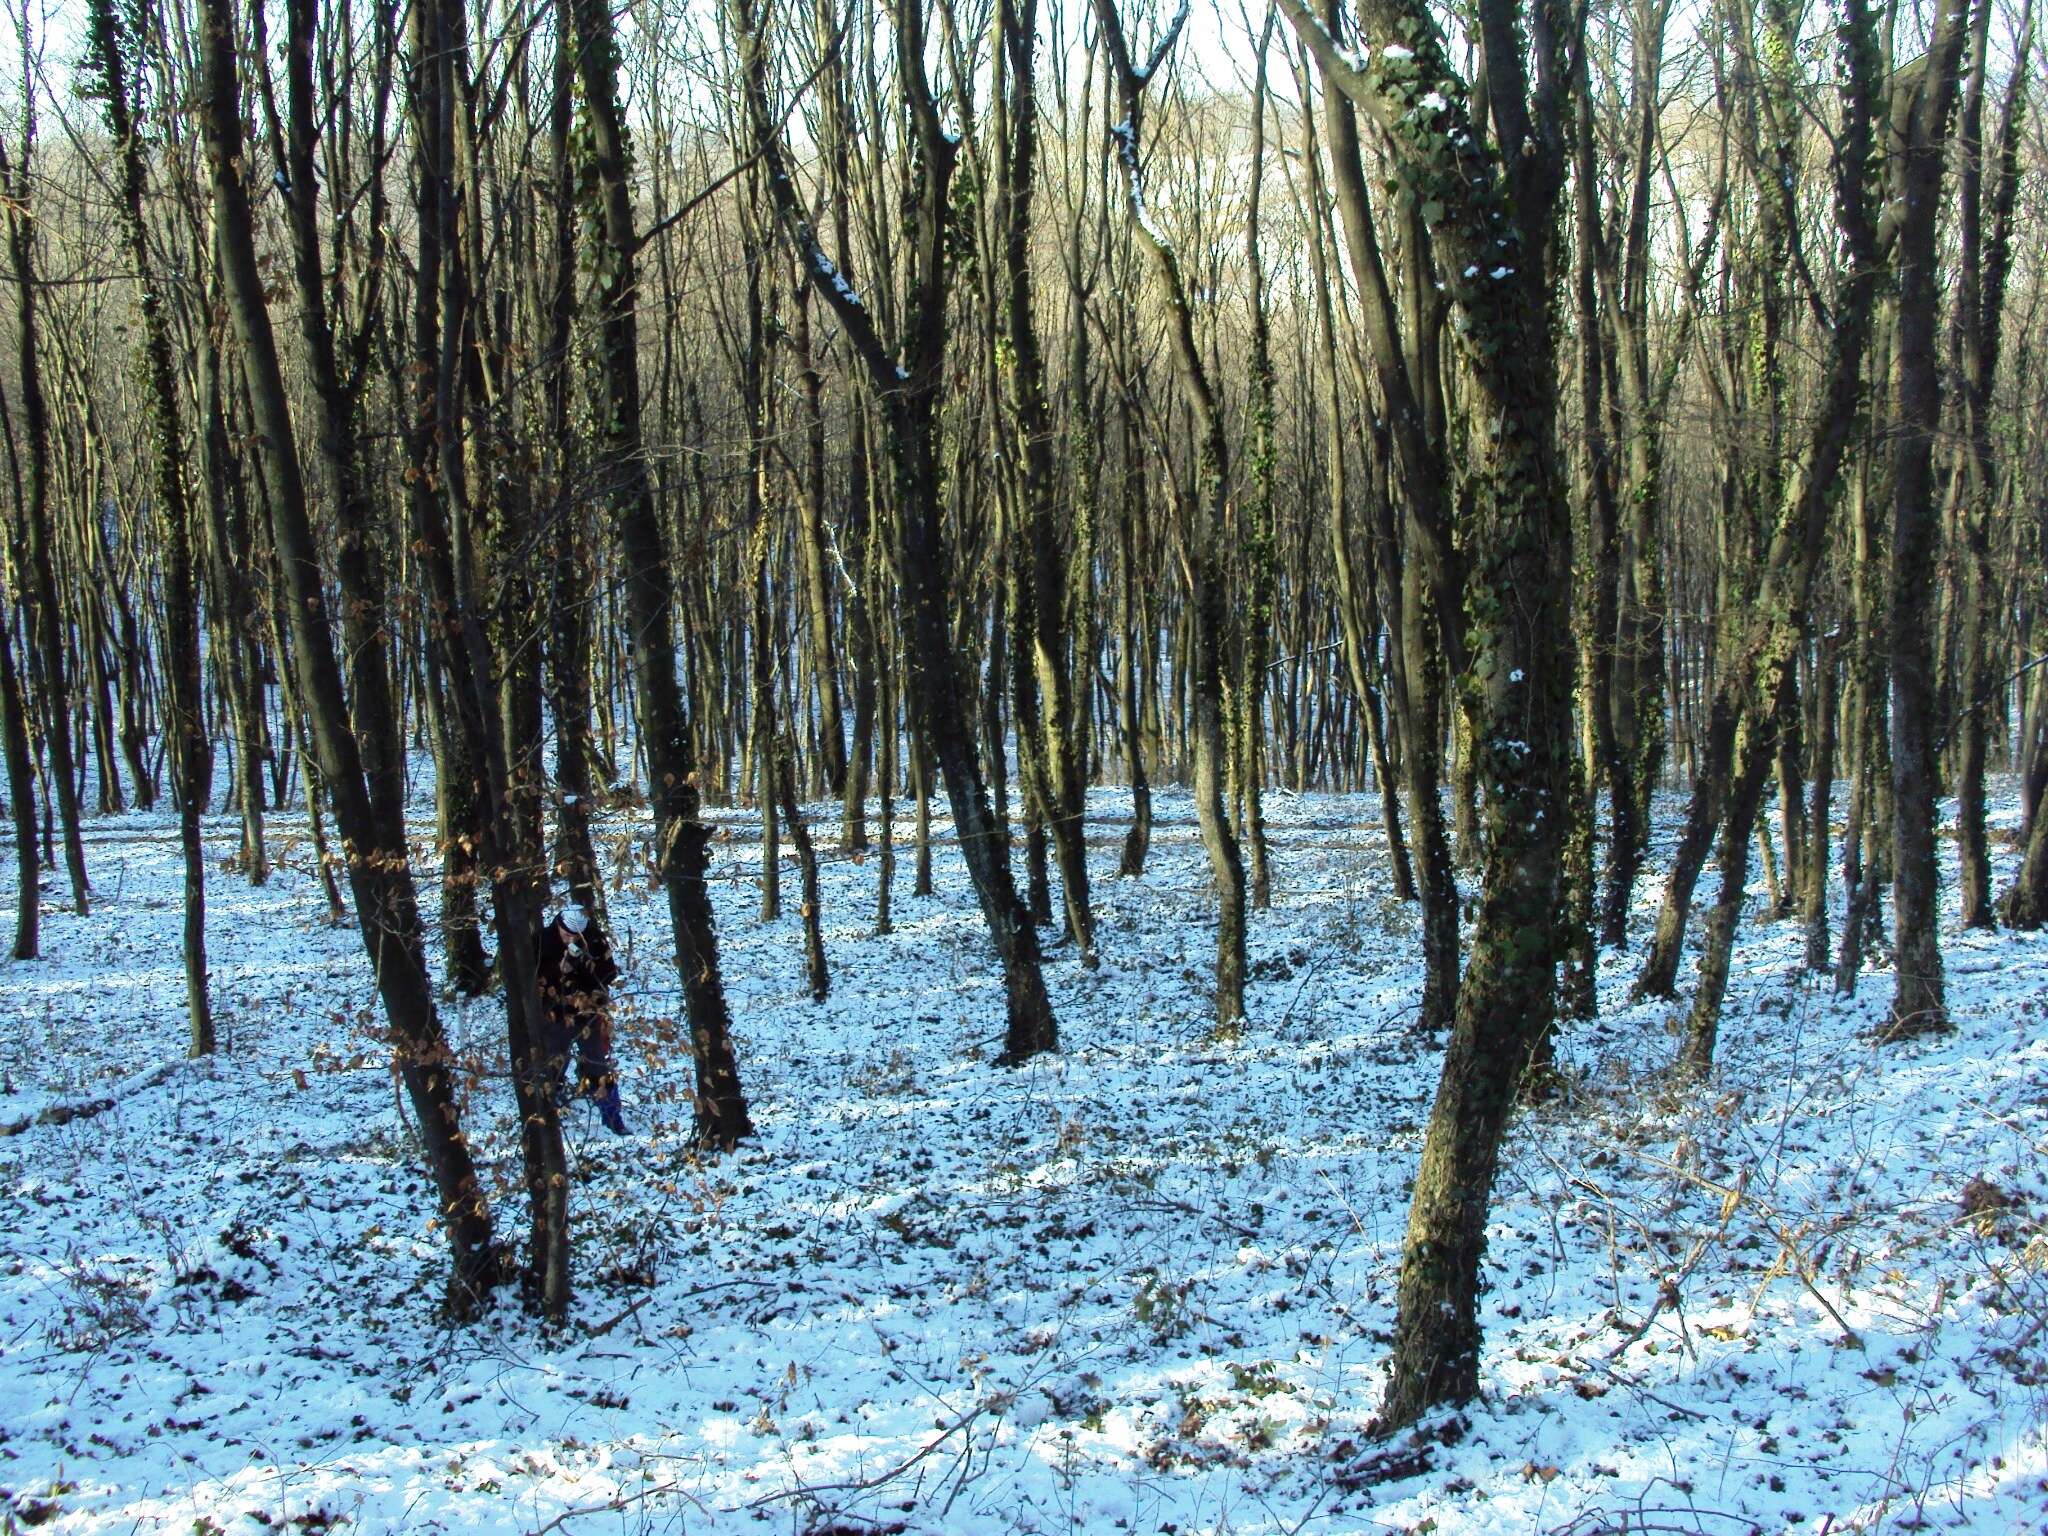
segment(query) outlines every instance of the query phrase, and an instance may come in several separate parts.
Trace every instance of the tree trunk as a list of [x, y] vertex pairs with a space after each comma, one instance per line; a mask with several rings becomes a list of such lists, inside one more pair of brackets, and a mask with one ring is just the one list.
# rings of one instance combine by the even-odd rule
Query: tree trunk
[[29, 181], [36, 120], [32, 99], [24, 120], [21, 164], [15, 168], [0, 141], [0, 182], [7, 186], [6, 222], [16, 287], [19, 379], [27, 461], [26, 487], [16, 476], [16, 492], [26, 534], [27, 569], [22, 574], [28, 668], [41, 690], [49, 763], [50, 797], [56, 803], [75, 910], [82, 916], [89, 911], [90, 895], [81, 836], [77, 776], [71, 741], [72, 707], [68, 686], [63, 617], [55, 578], [49, 498], [49, 416], [40, 373], [38, 290]]
[[[807, 973], [813, 1002], [822, 1003], [829, 997], [830, 977], [822, 936], [822, 911], [817, 859], [813, 840], [798, 803], [794, 765], [794, 744], [786, 732], [778, 737], [769, 756], [777, 768], [778, 795], [783, 817], [797, 851], [802, 891], [802, 917], [804, 926]], [[772, 813], [772, 807], [764, 805], [764, 815]]]
[[905, 348], [901, 363], [884, 342], [873, 317], [818, 242], [783, 163], [777, 124], [770, 111], [761, 35], [749, 0], [738, 0], [733, 8], [747, 108], [778, 213], [817, 292], [833, 309], [867, 374], [882, 413], [898, 521], [898, 564], [909, 624], [905, 664], [913, 734], [927, 745], [945, 782], [961, 849], [1004, 973], [1008, 1016], [1002, 1064], [1017, 1064], [1057, 1046], [1057, 1027], [1041, 971], [1037, 933], [1015, 889], [1007, 828], [992, 810], [970, 724], [969, 702], [953, 640], [954, 591], [941, 526], [942, 498], [936, 453], [938, 397], [944, 381], [950, 191], [959, 140], [947, 133], [923, 72], [926, 28], [922, 0], [904, 0], [892, 12], [898, 71], [917, 144], [922, 184], [904, 240], [909, 268]]
[[[557, 195], [550, 225], [551, 265], [547, 275], [547, 341], [544, 390], [545, 449], [552, 452], [547, 534], [552, 552], [548, 593], [547, 698], [555, 729], [555, 777], [558, 793], [553, 868], [572, 900], [601, 918], [605, 910], [603, 886], [592, 836], [595, 749], [592, 737], [592, 619], [598, 551], [586, 505], [576, 493], [582, 437], [572, 428], [570, 409], [574, 369], [571, 351], [579, 257], [575, 200]], [[572, 132], [576, 89], [573, 50], [566, 44], [573, 31], [564, 1], [558, 0], [553, 8], [559, 41], [554, 53], [548, 123], [549, 176], [557, 190], [573, 185]]]
[[[1432, 1407], [1473, 1397], [1479, 1381], [1478, 1299], [1490, 1196], [1509, 1110], [1529, 1054], [1548, 1030], [1555, 1004], [1555, 919], [1563, 828], [1571, 665], [1567, 619], [1570, 524], [1556, 441], [1555, 350], [1549, 299], [1552, 223], [1567, 164], [1556, 102], [1548, 97], [1532, 119], [1512, 5], [1486, 0], [1479, 9], [1493, 100], [1517, 132], [1496, 156], [1477, 139], [1466, 115], [1467, 87], [1449, 68], [1444, 42], [1427, 10], [1406, 0], [1367, 0], [1361, 28], [1374, 73], [1362, 71], [1299, 0], [1280, 0], [1327, 82], [1376, 117], [1411, 196], [1441, 212], [1432, 234], [1466, 333], [1475, 418], [1492, 424], [1476, 441], [1466, 594], [1469, 692], [1479, 715], [1472, 763], [1486, 775], [1485, 873], [1480, 911], [1411, 1204], [1397, 1304], [1393, 1361], [1381, 1424], [1402, 1427]], [[1544, 79], [1555, 78], [1575, 40], [1546, 33], [1539, 48]], [[1432, 93], [1429, 111], [1404, 110], [1385, 94], [1387, 67], [1405, 77], [1401, 101]], [[1380, 50], [1397, 40], [1403, 49], [1390, 66]]]
[[1003, 261], [1002, 321], [1007, 342], [1007, 394], [1021, 469], [1016, 486], [1024, 568], [1011, 578], [1027, 587], [1028, 600], [1020, 606], [1030, 621], [1011, 637], [1036, 686], [1027, 695], [1036, 718], [1016, 720], [1021, 739], [1026, 729], [1036, 732], [1036, 762], [1045, 832], [1060, 873], [1067, 928], [1084, 967], [1095, 967], [1094, 928], [1084, 839], [1085, 787], [1069, 658], [1068, 568], [1055, 531], [1054, 427], [1047, 396], [1044, 362], [1033, 307], [1030, 243], [1039, 113], [1036, 95], [1036, 0], [1003, 0], [999, 76], [1008, 86], [999, 104], [1003, 134], [999, 164], [998, 213]]
[[[246, 164], [231, 0], [203, 0], [200, 25], [205, 77], [202, 105], [223, 286], [249, 378], [257, 441], [269, 489], [275, 549], [289, 594], [294, 653], [312, 735], [341, 830], [359, 921], [393, 1033], [399, 1069], [413, 1104], [455, 1261], [448, 1299], [452, 1311], [466, 1316], [496, 1279], [489, 1217], [460, 1122], [450, 1055], [428, 990], [419, 923], [402, 823], [376, 813], [344, 697], [286, 392], [254, 250], [252, 209], [242, 175]], [[372, 645], [381, 666], [382, 643]]]
[[413, 9], [411, 107], [417, 144], [419, 245], [413, 321], [412, 408], [404, 426], [408, 494], [431, 619], [425, 630], [427, 661], [445, 679], [444, 734], [460, 750], [480, 869], [489, 879], [529, 1212], [528, 1288], [531, 1301], [551, 1322], [565, 1317], [571, 1292], [567, 1165], [539, 978], [537, 941], [546, 895], [542, 826], [540, 612], [525, 562], [533, 533], [530, 499], [534, 465], [513, 431], [502, 382], [506, 371], [489, 334], [490, 307], [477, 292], [484, 275], [481, 180], [468, 104], [472, 93], [464, 15], [451, 5], [422, 0]]
[[619, 530], [632, 649], [660, 872], [667, 892], [695, 1059], [697, 1138], [706, 1149], [727, 1151], [753, 1132], [739, 1080], [708, 888], [708, 830], [699, 818], [699, 796], [675, 668], [673, 605], [667, 538], [655, 508], [641, 434], [635, 234], [626, 132], [618, 97], [618, 66], [612, 14], [604, 0], [571, 0], [578, 67], [601, 198], [601, 357], [605, 406], [596, 467]]
[[[200, 441], [211, 541], [210, 559], [219, 642], [226, 656], [226, 685], [230, 692], [239, 750], [240, 809], [243, 828], [239, 864], [253, 886], [265, 884], [269, 873], [264, 815], [266, 804], [263, 768], [268, 736], [263, 677], [264, 659], [257, 636], [260, 621], [252, 535], [240, 465], [232, 447], [227, 425], [219, 329], [210, 312], [198, 330], [200, 357]], [[208, 284], [209, 311], [221, 309], [217, 278]]]
[[1190, 502], [1184, 554], [1192, 626], [1190, 668], [1193, 801], [1219, 899], [1214, 1023], [1218, 1037], [1233, 1038], [1244, 1025], [1246, 877], [1240, 846], [1224, 807], [1224, 784], [1229, 765], [1223, 653], [1227, 603], [1222, 548], [1230, 480], [1223, 413], [1194, 334], [1193, 313], [1176, 253], [1159, 231], [1146, 206], [1140, 147], [1143, 89], [1176, 40], [1187, 13], [1183, 7], [1142, 68], [1132, 60], [1112, 0], [1095, 0], [1095, 12], [1112, 60], [1124, 117], [1112, 135], [1125, 182], [1129, 215], [1165, 301], [1169, 335], [1181, 384], [1197, 433], [1196, 486]]
[[1831, 811], [1837, 744], [1837, 711], [1838, 660], [1841, 638], [1839, 629], [1822, 637], [1815, 663], [1815, 717], [1817, 733], [1814, 743], [1807, 863], [1802, 882], [1802, 914], [1805, 937], [1805, 964], [1809, 970], [1821, 974], [1829, 969], [1830, 944], [1827, 905], [1830, 857]]
[[37, 851], [37, 826], [34, 766], [28, 729], [26, 703], [14, 661], [12, 636], [0, 624], [0, 740], [4, 745], [18, 866], [17, 923], [10, 958], [31, 961], [39, 956], [40, 892], [40, 863]]
[[[1985, 775], [1990, 715], [2001, 705], [2005, 687], [1992, 652], [2002, 610], [1992, 564], [1993, 509], [2002, 487], [1992, 423], [1992, 397], [2000, 360], [2019, 168], [2019, 134], [2029, 71], [2016, 68], [2009, 76], [1995, 157], [1983, 134], [1984, 100], [1989, 74], [1989, 36], [1993, 5], [1979, 4], [1971, 31], [1969, 73], [1959, 124], [1959, 235], [1956, 343], [1967, 446], [1956, 475], [1963, 501], [1960, 518], [1963, 560], [1956, 737], [1956, 781], [1962, 924], [1967, 928], [1993, 927], [1989, 849], [1985, 823]], [[1986, 193], [1991, 205], [1989, 230], [1985, 226]]]
[[183, 953], [186, 982], [190, 1056], [210, 1055], [216, 1047], [206, 964], [204, 862], [201, 817], [207, 807], [212, 751], [203, 716], [198, 597], [192, 558], [194, 522], [184, 464], [184, 443], [168, 325], [154, 271], [144, 216], [145, 177], [143, 147], [131, 118], [127, 74], [111, 0], [92, 0], [91, 15], [94, 61], [101, 76], [109, 128], [118, 151], [122, 221], [129, 253], [141, 285], [147, 428], [152, 448], [154, 497], [163, 542], [164, 662], [169, 684], [168, 734], [175, 742], [172, 787], [178, 810], [184, 881]]
[[1891, 122], [1892, 192], [1897, 211], [1897, 289], [1893, 371], [1895, 407], [1890, 565], [1887, 596], [1892, 705], [1893, 878], [1897, 990], [1890, 1019], [1893, 1035], [1916, 1034], [1947, 1028], [1942, 965], [1937, 933], [1939, 886], [1935, 854], [1935, 680], [1932, 674], [1937, 527], [1933, 479], [1933, 445], [1941, 414], [1937, 325], [1937, 243], [1945, 153], [1973, 0], [1941, 0], [1923, 73], [1896, 89]]

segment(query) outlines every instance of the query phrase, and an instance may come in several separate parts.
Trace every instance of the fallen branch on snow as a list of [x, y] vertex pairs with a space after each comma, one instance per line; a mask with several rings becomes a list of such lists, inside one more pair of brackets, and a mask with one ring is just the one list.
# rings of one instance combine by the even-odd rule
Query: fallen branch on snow
[[16, 1137], [37, 1126], [47, 1125], [56, 1126], [92, 1118], [111, 1110], [118, 1103], [137, 1093], [162, 1084], [184, 1065], [184, 1061], [172, 1061], [141, 1073], [115, 1086], [107, 1095], [85, 1100], [62, 1101], [50, 1104], [33, 1114], [0, 1124], [0, 1138]]

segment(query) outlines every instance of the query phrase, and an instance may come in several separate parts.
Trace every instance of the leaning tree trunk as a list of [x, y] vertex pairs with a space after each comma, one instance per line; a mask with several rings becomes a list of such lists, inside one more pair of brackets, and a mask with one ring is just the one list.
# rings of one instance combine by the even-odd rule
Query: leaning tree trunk
[[779, 217], [817, 294], [832, 308], [869, 379], [882, 414], [898, 524], [898, 564], [908, 621], [904, 662], [914, 750], [927, 750], [944, 778], [960, 847], [1004, 973], [1008, 1019], [1002, 1064], [1017, 1064], [1058, 1046], [1057, 1025], [1044, 984], [1036, 929], [1015, 887], [1007, 828], [992, 809], [970, 723], [969, 700], [953, 637], [954, 590], [942, 528], [943, 499], [936, 450], [940, 393], [945, 383], [951, 184], [959, 143], [946, 129], [923, 69], [927, 25], [921, 0], [902, 0], [893, 13], [897, 68], [917, 143], [922, 184], [903, 243], [910, 268], [902, 361], [886, 345], [872, 315], [819, 242], [784, 163], [778, 123], [770, 111], [761, 23], [750, 0], [736, 0], [733, 11], [746, 109]]
[[637, 312], [637, 251], [626, 128], [618, 93], [618, 61], [612, 12], [605, 0], [571, 0], [576, 55], [600, 200], [593, 218], [601, 274], [599, 358], [603, 380], [603, 430], [595, 447], [596, 471], [618, 527], [634, 670], [655, 824], [657, 863], [666, 890], [695, 1058], [697, 1139], [708, 1149], [729, 1150], [753, 1131], [739, 1078], [706, 875], [709, 831], [699, 816], [699, 792], [675, 665], [672, 578], [667, 534], [657, 513], [642, 439]]
[[[1461, 958], [1455, 864], [1472, 839], [1464, 708], [1457, 710], [1460, 752], [1454, 796], [1459, 848], [1454, 851], [1442, 808], [1445, 672], [1455, 671], [1462, 646], [1458, 565], [1447, 528], [1452, 492], [1435, 325], [1421, 293], [1410, 293], [1406, 315], [1413, 335], [1402, 336], [1401, 315], [1388, 280], [1371, 205], [1354, 104], [1343, 92], [1331, 90], [1324, 99], [1332, 176], [1367, 335], [1378, 394], [1400, 403], [1367, 438], [1375, 464], [1374, 499], [1378, 516], [1378, 576], [1397, 672], [1394, 700], [1403, 741], [1402, 767], [1422, 908], [1424, 976], [1418, 1021], [1426, 1029], [1450, 1028], [1455, 1015]], [[1425, 230], [1410, 219], [1410, 274], [1418, 279]], [[1390, 499], [1397, 488], [1401, 503], [1398, 525]], [[1367, 397], [1365, 368], [1359, 366], [1359, 393]]]
[[[822, 937], [822, 905], [815, 845], [797, 799], [795, 771], [795, 745], [787, 731], [779, 733], [767, 757], [774, 766], [777, 797], [786, 826], [797, 852], [801, 886], [807, 977], [813, 1001], [821, 1004], [829, 998], [830, 975]], [[774, 807], [764, 802], [763, 816], [773, 816]]]
[[[1688, 323], [1683, 319], [1654, 380], [1650, 356], [1651, 312], [1647, 284], [1652, 265], [1650, 209], [1663, 132], [1661, 75], [1671, 0], [1648, 0], [1639, 6], [1632, 36], [1630, 184], [1619, 272], [1608, 271], [1605, 304], [1616, 331], [1617, 378], [1627, 409], [1626, 517], [1616, 529], [1617, 597], [1609, 696], [1598, 706], [1607, 709], [1615, 749], [1609, 767], [1613, 832], [1601, 904], [1601, 942], [1625, 946], [1634, 888], [1647, 855], [1652, 801], [1666, 755], [1668, 622], [1663, 549], [1665, 492], [1663, 426], [1667, 405], [1687, 350]], [[1710, 232], [1696, 255], [1700, 273], [1713, 242]]]
[[1746, 886], [1749, 841], [1783, 725], [1794, 714], [1797, 657], [1805, 642], [1812, 587], [1845, 460], [1860, 424], [1859, 398], [1880, 277], [1880, 257], [1869, 189], [1875, 117], [1875, 69], [1865, 28], [1854, 11], [1842, 30], [1845, 56], [1835, 198], [1841, 246], [1850, 258], [1837, 285], [1823, 386], [1807, 444], [1776, 492], [1782, 501], [1755, 593], [1739, 623], [1737, 653], [1728, 659], [1719, 695], [1734, 701], [1734, 722], [1722, 808], [1719, 899], [1711, 911], [1681, 1067], [1695, 1074], [1706, 1072], [1713, 1060], [1736, 927]]
[[1194, 332], [1193, 310], [1177, 256], [1147, 209], [1140, 144], [1144, 91], [1175, 43], [1189, 11], [1184, 4], [1143, 66], [1131, 57], [1113, 0], [1095, 0], [1095, 13], [1111, 57], [1123, 116], [1112, 135], [1125, 183], [1129, 216], [1165, 302], [1172, 353], [1197, 435], [1196, 488], [1190, 503], [1185, 558], [1192, 626], [1190, 739], [1193, 796], [1200, 832], [1216, 887], [1219, 907], [1215, 991], [1215, 1028], [1220, 1037], [1234, 1037], [1244, 1025], [1246, 875], [1241, 849], [1223, 800], [1229, 758], [1224, 651], [1227, 599], [1222, 545], [1229, 483], [1229, 463], [1222, 407]]
[[2048, 814], [2037, 813], [2033, 820], [2018, 877], [2002, 898], [2000, 917], [2010, 928], [2030, 931], [2036, 930], [2048, 923]]
[[[393, 1034], [399, 1071], [411, 1099], [455, 1262], [448, 1295], [451, 1310], [466, 1315], [496, 1280], [490, 1219], [460, 1121], [454, 1067], [429, 991], [420, 924], [402, 822], [380, 817], [375, 810], [344, 693], [285, 384], [254, 246], [255, 219], [243, 175], [246, 163], [231, 0], [202, 0], [203, 87], [201, 104], [225, 297], [247, 369], [259, 455], [267, 482], [277, 556], [288, 591], [293, 650], [310, 731], [341, 833], [358, 919]], [[396, 732], [395, 719], [369, 728]]]

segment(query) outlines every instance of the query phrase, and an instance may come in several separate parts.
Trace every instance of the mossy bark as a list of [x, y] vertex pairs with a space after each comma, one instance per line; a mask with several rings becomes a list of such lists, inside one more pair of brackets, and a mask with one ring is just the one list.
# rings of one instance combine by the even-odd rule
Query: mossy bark
[[108, 123], [117, 148], [121, 219], [129, 255], [141, 283], [144, 400], [153, 471], [152, 485], [163, 546], [164, 638], [172, 787], [177, 807], [183, 868], [183, 956], [186, 979], [189, 1055], [212, 1054], [215, 1038], [207, 971], [202, 816], [209, 798], [212, 750], [203, 715], [199, 605], [193, 555], [195, 528], [168, 320], [155, 272], [144, 216], [146, 178], [143, 146], [130, 112], [127, 61], [111, 0], [93, 0], [91, 14], [92, 49], [102, 86]]
[[1933, 440], [1941, 424], [1940, 356], [1936, 338], [1938, 302], [1937, 251], [1947, 140], [1956, 101], [1961, 58], [1972, 7], [1970, 0], [1941, 0], [1923, 67], [1895, 86], [1890, 128], [1891, 192], [1897, 226], [1893, 386], [1897, 419], [1893, 438], [1891, 544], [1887, 594], [1887, 631], [1892, 697], [1893, 886], [1897, 987], [1891, 1015], [1893, 1033], [1922, 1033], [1947, 1027], [1943, 969], [1937, 934], [1939, 885], [1935, 858], [1936, 742], [1933, 609], [1938, 533], [1933, 477]]

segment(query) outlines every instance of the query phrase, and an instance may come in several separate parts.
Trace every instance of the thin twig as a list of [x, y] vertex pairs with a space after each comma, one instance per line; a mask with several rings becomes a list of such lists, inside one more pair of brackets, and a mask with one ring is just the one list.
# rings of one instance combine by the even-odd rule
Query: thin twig
[[988, 1403], [984, 1400], [971, 1410], [957, 1417], [933, 1440], [895, 1467], [870, 1478], [818, 1484], [800, 1484], [761, 1496], [728, 1512], [756, 1509], [778, 1502], [832, 1492], [867, 1492], [893, 1481], [930, 1456], [956, 1434], [968, 1428], [987, 1411]]

